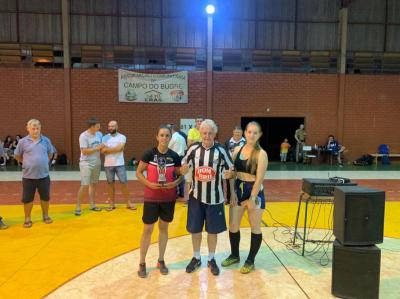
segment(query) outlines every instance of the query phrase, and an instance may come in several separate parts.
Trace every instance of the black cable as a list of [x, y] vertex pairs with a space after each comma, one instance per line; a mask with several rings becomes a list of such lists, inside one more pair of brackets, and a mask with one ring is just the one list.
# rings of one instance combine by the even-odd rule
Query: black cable
[[[327, 266], [330, 261], [329, 255], [328, 255], [330, 243], [325, 242], [331, 239], [332, 233], [330, 230], [325, 235], [322, 241], [326, 241], [321, 243], [321, 240], [317, 240], [314, 242], [316, 245], [314, 249], [306, 251], [307, 254], [304, 255], [304, 257], [311, 261], [315, 262], [315, 259], [310, 259], [309, 257], [313, 256], [322, 250], [323, 253], [319, 260], [319, 264], [322, 266]], [[296, 251], [295, 248], [299, 248], [301, 246], [297, 244], [293, 244], [293, 239], [291, 236], [287, 242], [283, 242], [277, 238], [276, 233], [278, 231], [279, 227], [284, 228], [281, 232], [282, 235], [294, 236], [293, 229], [289, 226], [280, 222], [273, 217], [271, 212], [267, 209], [266, 209], [269, 215], [274, 222], [273, 227], [277, 228], [273, 232], [274, 240], [279, 243], [283, 245], [287, 249], [299, 256], [301, 256], [300, 252]], [[312, 228], [314, 230], [316, 226], [316, 221]], [[311, 215], [315, 214], [313, 210], [311, 211]], [[332, 205], [330, 205], [331, 209], [332, 211]], [[329, 214], [331, 215], [331, 210]]]
[[[304, 294], [307, 298], [311, 299], [310, 297], [302, 287], [300, 284], [291, 273], [289, 270], [281, 260], [271, 247], [265, 240], [265, 238], [263, 238], [263, 241], [279, 262], [286, 271]], [[267, 226], [265, 222], [262, 219], [261, 222], [265, 225], [263, 226]]]

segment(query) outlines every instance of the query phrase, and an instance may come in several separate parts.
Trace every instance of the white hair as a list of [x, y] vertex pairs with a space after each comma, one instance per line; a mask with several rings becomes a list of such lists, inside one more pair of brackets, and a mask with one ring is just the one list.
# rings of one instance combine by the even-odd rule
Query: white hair
[[216, 124], [213, 120], [209, 119], [205, 119], [201, 124], [200, 126], [200, 130], [204, 127], [206, 127], [207, 126], [212, 128], [215, 134], [218, 132], [218, 128]]
[[40, 127], [41, 125], [41, 124], [39, 120], [35, 119], [32, 119], [27, 122], [27, 126], [30, 127], [35, 124], [39, 125]]

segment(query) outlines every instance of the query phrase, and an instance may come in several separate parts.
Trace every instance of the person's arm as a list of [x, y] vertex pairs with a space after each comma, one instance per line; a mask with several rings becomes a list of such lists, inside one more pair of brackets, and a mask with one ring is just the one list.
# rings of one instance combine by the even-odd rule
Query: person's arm
[[189, 169], [192, 163], [190, 156], [193, 150], [193, 147], [190, 147], [186, 153], [186, 155], [182, 158], [181, 162], [181, 166], [179, 169], [179, 173], [180, 175], [184, 175], [189, 172]]
[[143, 173], [147, 168], [148, 164], [142, 161], [140, 161], [136, 171], [136, 176], [142, 184], [152, 189], [159, 189], [163, 186], [162, 185], [157, 183], [153, 183], [147, 180]]
[[261, 150], [259, 154], [256, 175], [256, 179], [252, 189], [250, 198], [252, 199], [257, 198], [257, 196], [263, 183], [268, 164], [268, 158], [267, 153], [263, 150]]
[[236, 172], [234, 168], [234, 164], [233, 164], [241, 147], [240, 146], [236, 146], [232, 154], [232, 165], [231, 167], [232, 177], [228, 180], [228, 184], [227, 188], [230, 188], [230, 194], [229, 203], [231, 207], [237, 206], [237, 203], [238, 201], [234, 186], [236, 177]]
[[105, 145], [101, 144], [93, 148], [81, 148], [81, 152], [85, 155], [90, 155], [96, 152], [101, 150], [104, 146]]
[[22, 146], [22, 142], [20, 141], [17, 145], [16, 149], [14, 151], [14, 159], [18, 161], [18, 162], [22, 164], [23, 162], [23, 155]]
[[104, 154], [109, 154], [118, 153], [124, 150], [125, 144], [126, 143], [119, 143], [117, 146], [113, 147], [108, 147], [105, 145], [104, 144], [104, 148], [101, 149], [101, 152]]
[[299, 141], [297, 134], [298, 134], [298, 132], [296, 129], [295, 134], [294, 136], [297, 142], [300, 143], [300, 139]]

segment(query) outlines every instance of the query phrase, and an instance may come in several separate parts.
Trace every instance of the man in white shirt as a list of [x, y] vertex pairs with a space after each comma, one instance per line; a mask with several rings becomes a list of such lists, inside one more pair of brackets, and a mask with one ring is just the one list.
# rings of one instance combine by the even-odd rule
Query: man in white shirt
[[[180, 134], [177, 125], [171, 123], [170, 127], [172, 132], [172, 137], [170, 141], [168, 146], [169, 148], [177, 153], [181, 159], [185, 154], [185, 152], [187, 149], [186, 141], [184, 137]], [[184, 178], [178, 187], [178, 197], [184, 197], [185, 182]]]
[[105, 135], [102, 140], [104, 147], [101, 151], [105, 156], [104, 166], [108, 185], [108, 194], [110, 203], [110, 207], [106, 209], [111, 212], [115, 207], [115, 176], [116, 174], [121, 184], [121, 190], [127, 205], [127, 208], [130, 209], [135, 210], [136, 208], [134, 204], [130, 202], [129, 197], [129, 193], [127, 187], [127, 176], [125, 167], [123, 151], [126, 143], [126, 137], [118, 132], [118, 125], [116, 121], [109, 121], [108, 128], [109, 134]]

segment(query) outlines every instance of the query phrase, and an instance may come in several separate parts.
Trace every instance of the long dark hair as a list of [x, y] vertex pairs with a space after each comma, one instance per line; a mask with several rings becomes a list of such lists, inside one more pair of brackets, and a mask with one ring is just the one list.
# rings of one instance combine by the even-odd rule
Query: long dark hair
[[[247, 169], [250, 169], [250, 173], [255, 173], [257, 169], [258, 159], [259, 154], [261, 150], [261, 147], [259, 143], [259, 140], [257, 140], [252, 150], [249, 158], [246, 165]], [[262, 134], [262, 130], [260, 125], [259, 123], [255, 121], [252, 121], [248, 123], [245, 129], [247, 132], [248, 127], [251, 125], [253, 125], [257, 127], [261, 134]]]

